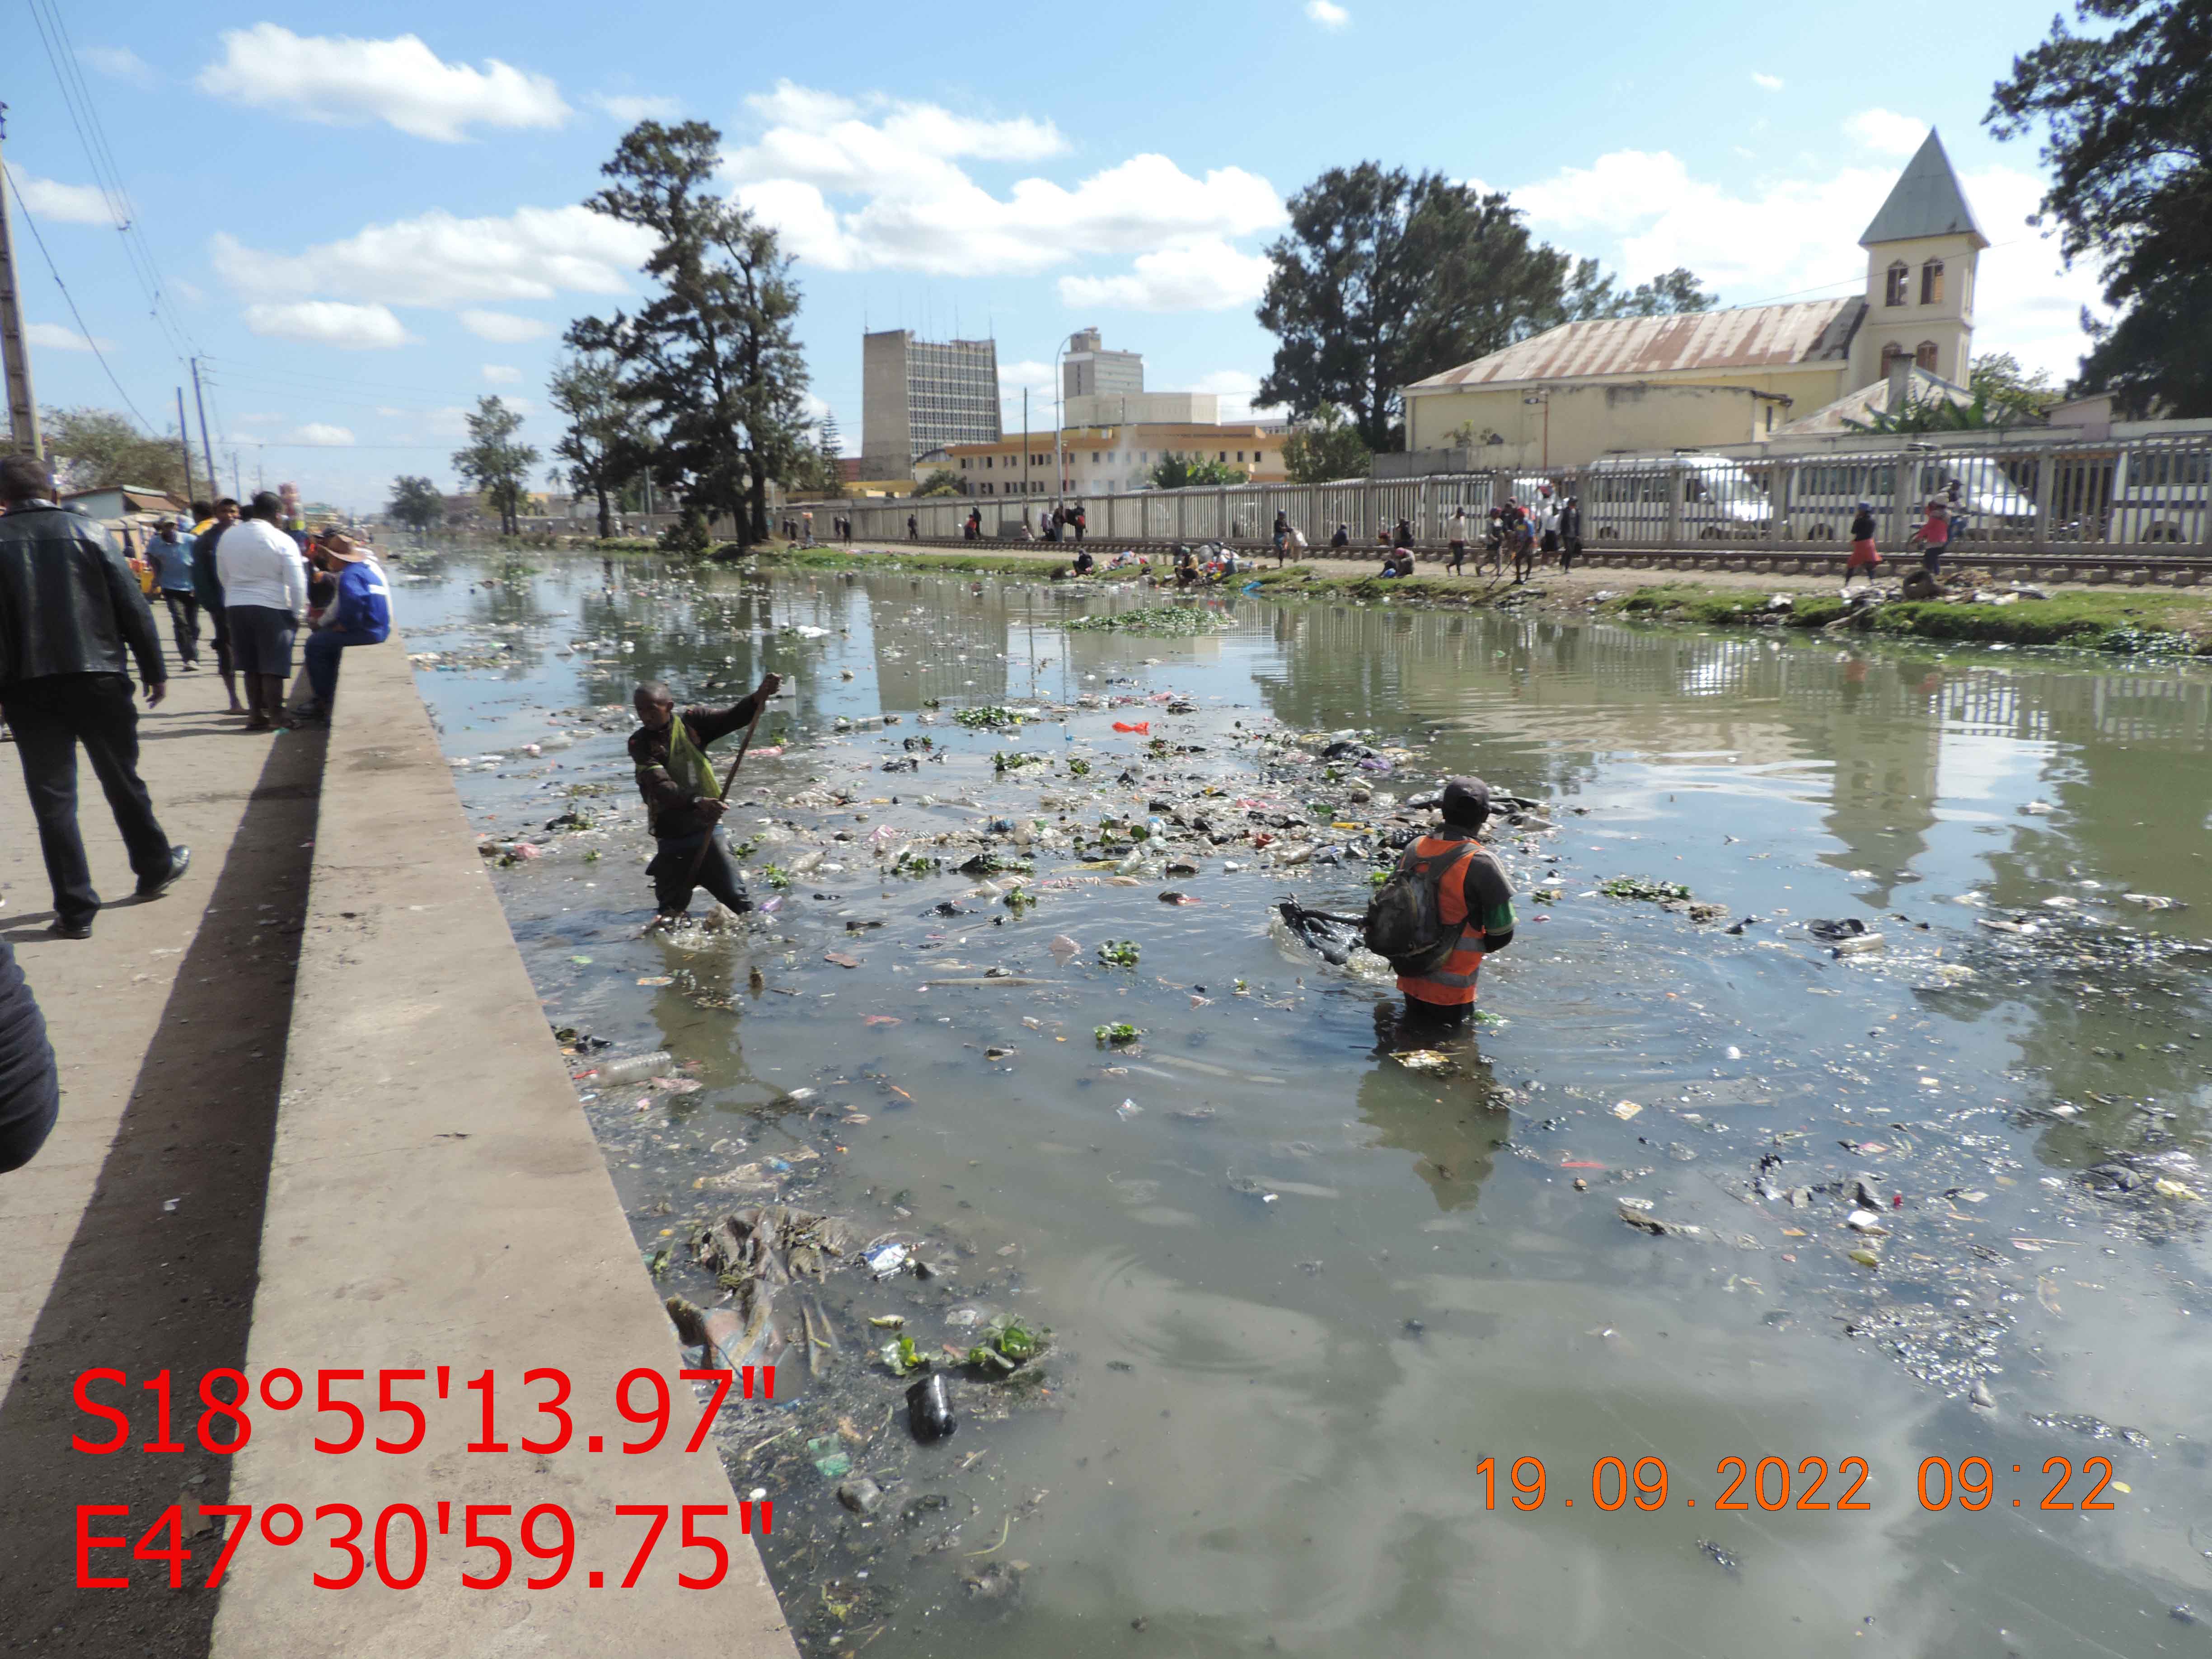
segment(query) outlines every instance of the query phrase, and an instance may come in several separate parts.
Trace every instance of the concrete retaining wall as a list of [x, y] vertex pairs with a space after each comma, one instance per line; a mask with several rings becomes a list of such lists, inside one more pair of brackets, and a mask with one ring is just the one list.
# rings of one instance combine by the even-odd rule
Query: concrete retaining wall
[[[305, 1378], [309, 1399], [291, 1413], [256, 1410], [253, 1439], [235, 1459], [230, 1502], [295, 1504], [307, 1519], [307, 1540], [288, 1549], [250, 1539], [234, 1559], [216, 1626], [216, 1659], [387, 1654], [434, 1659], [490, 1654], [700, 1656], [700, 1659], [787, 1659], [796, 1653], [712, 1444], [691, 1455], [680, 1449], [697, 1414], [673, 1337], [478, 854], [398, 637], [384, 648], [348, 652], [329, 747], [246, 1368], [252, 1378], [283, 1365]], [[371, 1570], [350, 1589], [316, 1589], [309, 1576], [346, 1570], [316, 1505], [349, 1504], [364, 1516], [363, 1545], [386, 1505], [411, 1504], [434, 1525], [439, 1501], [451, 1504], [451, 1535], [430, 1535], [430, 1567], [415, 1589], [387, 1589]], [[490, 1571], [489, 1551], [462, 1548], [464, 1505], [512, 1504], [493, 1529], [509, 1540], [531, 1505], [563, 1505], [579, 1539], [575, 1565], [559, 1587], [529, 1591], [522, 1579], [545, 1568], [520, 1553], [503, 1589], [465, 1589], [459, 1576]], [[614, 1410], [617, 1379], [640, 1364], [666, 1374], [682, 1430], [638, 1456], [618, 1449], [640, 1434]], [[316, 1452], [311, 1438], [339, 1433], [339, 1419], [313, 1412], [318, 1369], [353, 1367], [368, 1375], [342, 1391], [369, 1410], [362, 1449], [341, 1456]], [[423, 1405], [428, 1425], [421, 1450], [386, 1455], [368, 1443], [407, 1432], [403, 1417], [375, 1410], [379, 1368], [419, 1368], [429, 1376], [401, 1391]], [[718, 1589], [681, 1589], [676, 1574], [706, 1571], [706, 1550], [680, 1551], [680, 1505], [730, 1505], [708, 1528], [728, 1545], [732, 1566]], [[565, 1451], [535, 1456], [517, 1443], [553, 1430], [532, 1407], [553, 1385], [523, 1386], [524, 1370], [545, 1365], [567, 1372], [574, 1435]], [[613, 1514], [617, 1504], [669, 1504], [670, 1523], [635, 1589], [617, 1589], [648, 1523]], [[501, 1455], [464, 1451], [481, 1433], [481, 1397], [462, 1385], [489, 1368], [496, 1374]], [[412, 1536], [401, 1526], [396, 1565], [406, 1567]], [[448, 1367], [447, 1399], [433, 1395], [438, 1367]]]

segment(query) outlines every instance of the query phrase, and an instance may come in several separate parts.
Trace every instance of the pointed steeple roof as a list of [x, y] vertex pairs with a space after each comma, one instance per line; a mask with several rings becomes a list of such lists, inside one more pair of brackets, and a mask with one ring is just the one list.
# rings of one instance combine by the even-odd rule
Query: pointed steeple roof
[[1923, 144], [1910, 161], [1879, 211], [1859, 240], [1863, 246], [1930, 237], [1962, 234], [1972, 237], [1981, 247], [1990, 244], [1977, 222], [1936, 131], [1932, 129]]

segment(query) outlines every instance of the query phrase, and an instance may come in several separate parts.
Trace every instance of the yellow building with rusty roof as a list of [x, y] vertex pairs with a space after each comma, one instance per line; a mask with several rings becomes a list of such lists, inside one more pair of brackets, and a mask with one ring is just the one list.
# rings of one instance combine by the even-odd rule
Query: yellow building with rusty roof
[[1879, 380], [1902, 362], [1953, 383], [1965, 382], [1970, 368], [1978, 255], [1988, 245], [1937, 136], [1931, 131], [1859, 240], [1868, 255], [1865, 291], [1851, 296], [1675, 315], [1594, 319], [1564, 325], [1404, 387], [1407, 451], [1464, 450], [1474, 468], [1577, 466], [1606, 455], [1747, 444]]

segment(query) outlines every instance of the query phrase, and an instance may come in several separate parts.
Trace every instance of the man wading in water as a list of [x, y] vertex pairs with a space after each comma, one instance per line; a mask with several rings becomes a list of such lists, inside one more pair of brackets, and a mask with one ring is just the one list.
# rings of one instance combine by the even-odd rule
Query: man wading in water
[[678, 714], [670, 689], [659, 682], [640, 685], [633, 702], [642, 726], [630, 737], [628, 745], [658, 849], [647, 871], [654, 883], [657, 927], [673, 927], [684, 916], [695, 888], [701, 886], [735, 913], [748, 911], [751, 905], [716, 829], [726, 808], [715, 773], [704, 751], [714, 740], [753, 724], [756, 714], [780, 689], [780, 677], [767, 672], [754, 694], [724, 709], [692, 706]]
[[[1476, 1004], [1478, 973], [1485, 955], [1504, 949], [1512, 940], [1516, 922], [1510, 885], [1494, 855], [1477, 838], [1491, 811], [1490, 791], [1480, 780], [1458, 777], [1445, 783], [1439, 802], [1443, 822], [1406, 848], [1395, 878], [1423, 888], [1421, 909], [1440, 933], [1438, 959], [1415, 972], [1401, 969], [1395, 983], [1406, 1000], [1403, 1024], [1407, 1040], [1439, 1034], [1465, 1024]], [[1370, 949], [1376, 945], [1375, 915], [1370, 912]]]

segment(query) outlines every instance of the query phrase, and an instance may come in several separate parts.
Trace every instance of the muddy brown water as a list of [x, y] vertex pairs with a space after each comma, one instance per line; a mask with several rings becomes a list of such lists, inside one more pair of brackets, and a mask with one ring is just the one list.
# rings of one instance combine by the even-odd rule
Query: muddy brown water
[[[920, 1243], [939, 1279], [836, 1273], [815, 1295], [837, 1351], [782, 1354], [778, 1401], [732, 1411], [721, 1439], [738, 1486], [778, 1500], [769, 1567], [809, 1654], [1500, 1653], [2203, 1653], [2212, 1607], [2212, 1308], [2207, 1260], [2212, 677], [2190, 665], [1641, 630], [1596, 621], [1225, 599], [1225, 629], [1184, 638], [1066, 631], [1069, 617], [1143, 599], [908, 574], [714, 573], [458, 554], [402, 565], [398, 613], [477, 830], [543, 849], [494, 875], [552, 1022], [630, 1052], [668, 1048], [679, 1086], [579, 1085], [661, 1291], [717, 1294], [683, 1246], [694, 1219], [775, 1198]], [[1247, 842], [1171, 842], [1195, 877], [1079, 871], [1068, 830], [1171, 808], [1322, 848], [1392, 820], [1353, 787], [1405, 797], [1460, 771], [1546, 804], [1544, 823], [1496, 836], [1521, 891], [1518, 939], [1483, 969], [1484, 1021], [1444, 1074], [1409, 1069], [1377, 1034], [1389, 988], [1327, 966], [1268, 927], [1276, 898], [1356, 911], [1374, 867], [1355, 858], [1278, 869]], [[619, 705], [641, 678], [720, 702], [772, 667], [791, 680], [732, 795], [753, 871], [826, 852], [736, 933], [641, 938], [650, 901]], [[942, 1362], [1000, 1314], [1051, 1328], [1051, 1350], [1016, 1386], [955, 1376], [959, 1432], [918, 1447], [868, 1318], [891, 1316]], [[1031, 833], [1037, 904], [1017, 915], [957, 872], [889, 877], [869, 838], [957, 861], [994, 817]], [[1310, 764], [1263, 736], [1351, 730], [1401, 757], [1388, 776]], [[1716, 923], [1598, 890], [1616, 875], [1681, 883], [1727, 913]], [[1839, 958], [1803, 924], [1856, 917], [1884, 948]], [[887, 1494], [866, 1518], [834, 1500], [839, 1455]], [[964, 728], [959, 708], [1039, 709], [1017, 730]], [[1882, 1202], [1875, 1234], [1852, 1229], [1859, 1176]], [[1094, 1025], [1141, 1027], [1133, 1051], [1103, 1048]], [[1133, 969], [1099, 962], [1105, 939], [1137, 942]]]

